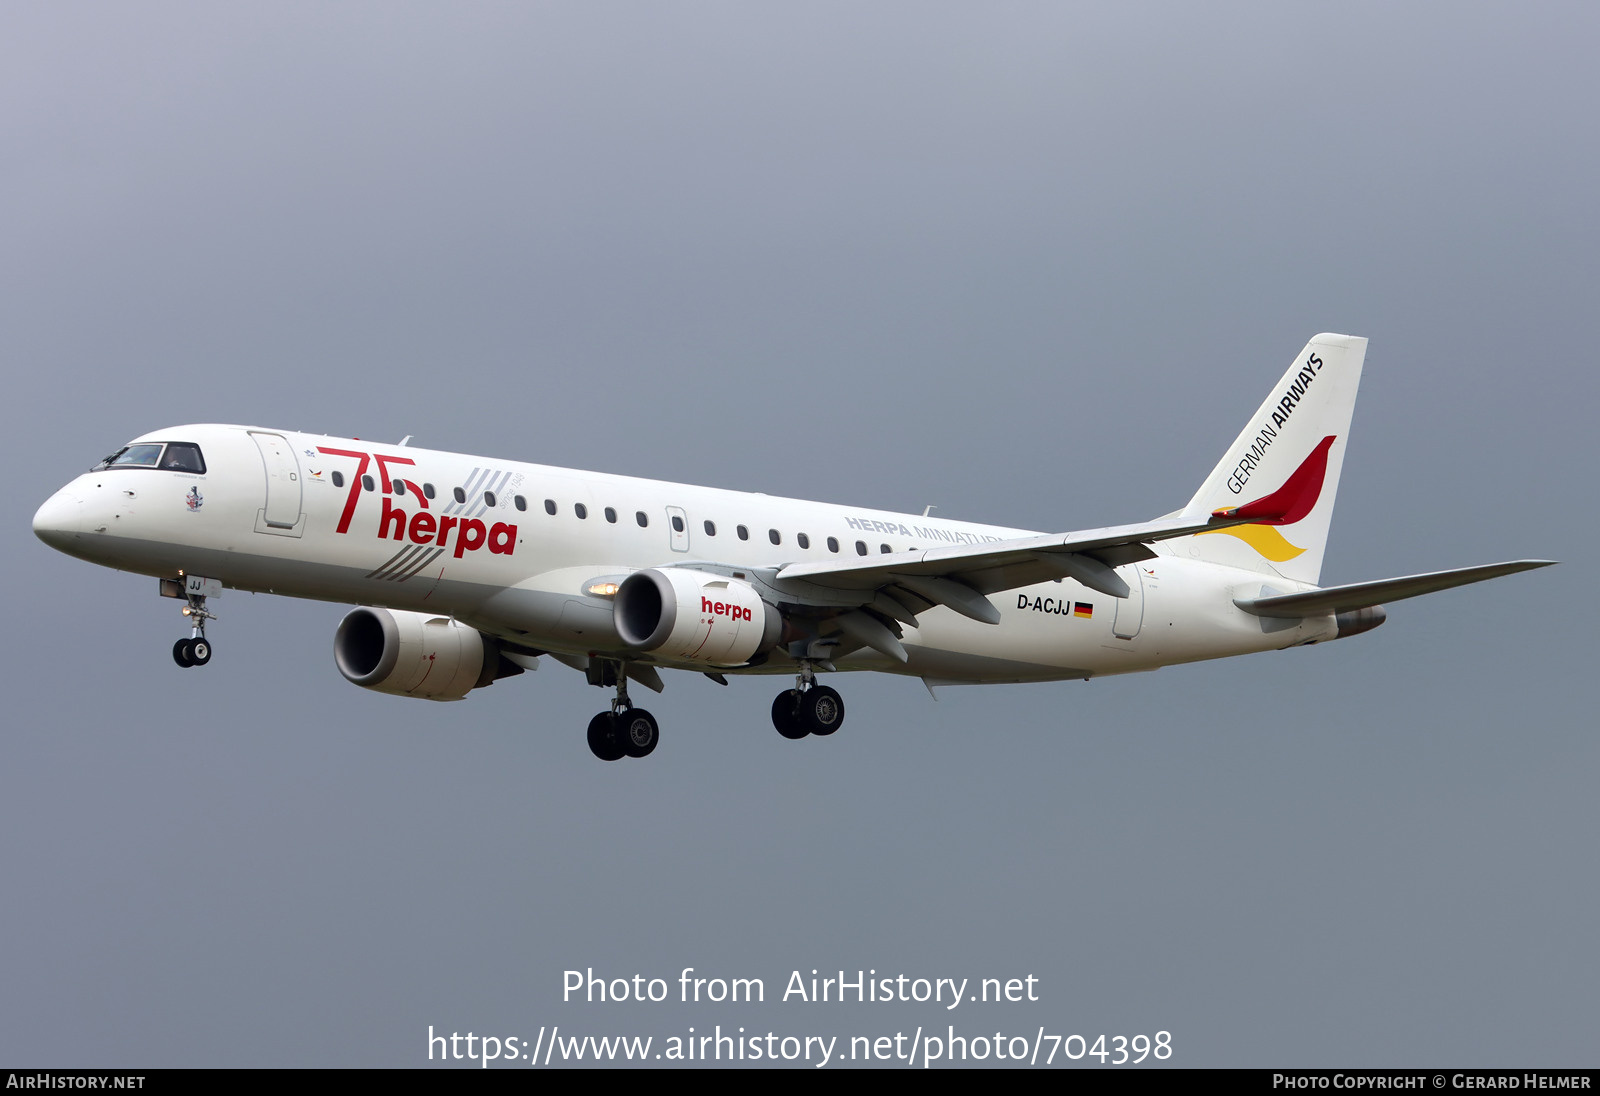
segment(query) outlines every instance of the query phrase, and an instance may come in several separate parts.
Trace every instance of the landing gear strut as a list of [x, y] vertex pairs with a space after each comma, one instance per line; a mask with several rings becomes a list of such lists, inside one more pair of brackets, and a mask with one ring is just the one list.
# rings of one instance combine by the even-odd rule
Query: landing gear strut
[[788, 739], [800, 739], [809, 735], [828, 736], [838, 729], [844, 719], [844, 705], [839, 693], [830, 687], [816, 684], [814, 672], [808, 660], [802, 660], [794, 689], [782, 692], [775, 698], [772, 708], [772, 721], [779, 734]]
[[592, 753], [601, 760], [612, 761], [627, 757], [643, 758], [653, 752], [659, 742], [659, 728], [653, 716], [645, 710], [633, 707], [627, 695], [627, 679], [623, 663], [603, 664], [598, 674], [591, 674], [591, 682], [600, 685], [614, 683], [617, 692], [609, 711], [602, 711], [591, 719], [587, 732], [587, 740]]
[[192, 633], [190, 638], [177, 640], [172, 650], [174, 660], [179, 667], [204, 666], [211, 660], [212, 648], [205, 635], [205, 621], [218, 619], [206, 607], [206, 597], [203, 593], [186, 592], [187, 603], [181, 612], [191, 621]]

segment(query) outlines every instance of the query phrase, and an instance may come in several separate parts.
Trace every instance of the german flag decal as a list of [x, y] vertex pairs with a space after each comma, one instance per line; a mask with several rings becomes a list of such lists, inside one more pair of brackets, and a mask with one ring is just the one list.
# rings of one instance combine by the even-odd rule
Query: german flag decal
[[1092, 603], [1076, 602], [1074, 605], [1073, 616], [1081, 618], [1092, 618], [1093, 608]]

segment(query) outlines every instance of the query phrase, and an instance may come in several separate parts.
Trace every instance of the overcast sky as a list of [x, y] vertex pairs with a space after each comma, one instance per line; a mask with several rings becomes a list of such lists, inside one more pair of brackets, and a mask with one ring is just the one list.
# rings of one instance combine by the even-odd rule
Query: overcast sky
[[[1593, 5], [306, 4], [9, 4], [0, 36], [0, 334], [13, 432], [1, 550], [13, 612], [0, 795], [0, 1066], [426, 1065], [428, 1032], [684, 1035], [733, 1028], [790, 1035], [1171, 1033], [1175, 1065], [1593, 1065], [1600, 1017], [1593, 602], [1597, 127]], [[841, 677], [849, 720], [830, 740], [783, 741], [767, 719], [775, 681], [667, 674], [660, 748], [648, 762], [597, 763], [581, 733], [607, 696], [557, 664], [443, 705], [370, 694], [343, 681], [330, 654], [342, 606], [230, 593], [217, 600], [212, 665], [183, 672], [169, 657], [182, 621], [153, 581], [72, 561], [34, 539], [28, 519], [50, 492], [135, 434], [186, 421], [244, 422], [791, 495], [1055, 531], [1143, 520], [1182, 505], [1307, 338], [1322, 330], [1371, 338], [1323, 579], [1333, 584], [1527, 556], [1564, 565], [1392, 606], [1383, 629], [1335, 644], [1085, 683], [925, 690], [914, 678]], [[1037, 980], [1036, 1003], [811, 1005], [779, 1000], [792, 970]], [[606, 976], [763, 978], [768, 1000], [757, 1005], [563, 1003], [563, 971], [590, 968]]]

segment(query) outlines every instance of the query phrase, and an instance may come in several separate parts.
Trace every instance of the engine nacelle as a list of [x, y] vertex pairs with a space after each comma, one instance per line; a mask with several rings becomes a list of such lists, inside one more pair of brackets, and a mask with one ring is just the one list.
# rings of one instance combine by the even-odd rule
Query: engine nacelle
[[385, 693], [438, 700], [459, 700], [474, 688], [491, 683], [500, 673], [500, 650], [479, 632], [447, 617], [363, 606], [348, 613], [338, 627], [335, 640], [335, 660], [342, 675], [353, 684]]
[[1386, 620], [1386, 612], [1383, 606], [1377, 605], [1355, 610], [1338, 613], [1335, 618], [1337, 630], [1336, 639], [1363, 633], [1379, 626]]
[[765, 602], [750, 583], [693, 570], [672, 568], [637, 571], [621, 583], [614, 600], [614, 621], [618, 633], [627, 646], [673, 661], [728, 667], [743, 665], [779, 640], [783, 620], [775, 607]]

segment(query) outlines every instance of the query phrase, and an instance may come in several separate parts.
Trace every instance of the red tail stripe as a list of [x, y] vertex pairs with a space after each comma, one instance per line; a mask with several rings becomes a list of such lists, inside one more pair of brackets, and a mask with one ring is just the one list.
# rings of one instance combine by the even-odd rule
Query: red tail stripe
[[1324, 438], [1312, 452], [1278, 490], [1263, 498], [1240, 507], [1233, 512], [1235, 516], [1254, 519], [1258, 524], [1273, 525], [1290, 525], [1302, 520], [1317, 504], [1325, 479], [1329, 451], [1336, 438], [1330, 435]]

